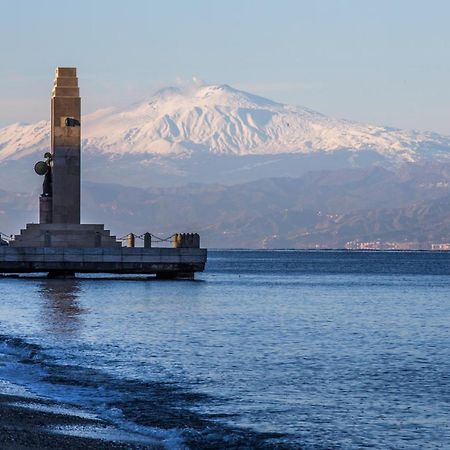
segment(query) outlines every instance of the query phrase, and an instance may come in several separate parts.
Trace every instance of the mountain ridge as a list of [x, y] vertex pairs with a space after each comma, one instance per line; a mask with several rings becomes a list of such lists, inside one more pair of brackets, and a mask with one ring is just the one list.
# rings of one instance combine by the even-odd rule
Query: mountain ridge
[[[420, 166], [414, 164], [399, 171], [391, 171], [380, 167], [331, 171], [311, 172], [296, 178], [283, 177], [258, 180], [239, 185], [203, 184], [198, 183], [181, 187], [151, 188], [130, 187], [119, 184], [108, 184], [84, 181], [83, 185], [82, 217], [83, 223], [104, 223], [118, 236], [133, 232], [139, 235], [147, 231], [165, 237], [175, 232], [200, 232], [205, 246], [222, 248], [343, 248], [347, 242], [382, 239], [403, 242], [410, 240], [424, 242], [449, 242], [450, 222], [448, 207], [450, 196], [450, 165]], [[32, 193], [22, 194], [0, 191], [0, 230], [7, 234], [15, 232], [26, 223], [37, 221], [38, 188]]]
[[[83, 148], [85, 153], [102, 153], [112, 157], [116, 155], [156, 155], [166, 157], [190, 157], [195, 154], [208, 153], [218, 155], [257, 155], [333, 153], [345, 150], [353, 152], [372, 151], [395, 162], [411, 162], [429, 158], [450, 160], [450, 137], [431, 132], [406, 131], [394, 128], [362, 124], [346, 120], [332, 118], [307, 108], [279, 103], [226, 85], [214, 85], [200, 84], [190, 88], [169, 87], [161, 89], [148, 99], [125, 108], [108, 107], [83, 116]], [[49, 145], [49, 125], [45, 120], [30, 125], [14, 124], [0, 129], [0, 162], [10, 159], [19, 159]]]

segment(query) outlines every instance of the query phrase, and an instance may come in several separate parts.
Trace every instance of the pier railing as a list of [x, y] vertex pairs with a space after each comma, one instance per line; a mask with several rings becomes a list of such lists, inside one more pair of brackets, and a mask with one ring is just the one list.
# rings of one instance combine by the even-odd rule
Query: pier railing
[[[160, 247], [189, 248], [200, 248], [200, 237], [198, 233], [175, 233], [167, 237], [161, 237], [149, 232], [141, 234], [129, 233], [116, 240], [121, 241], [123, 246], [132, 248], [141, 246], [145, 248]], [[0, 245], [7, 245], [14, 240], [14, 235], [9, 235], [0, 231]], [[142, 241], [142, 245], [136, 245], [137, 240]]]
[[200, 248], [200, 237], [198, 233], [176, 233], [166, 237], [161, 237], [149, 232], [140, 235], [129, 233], [117, 239], [127, 245], [124, 245], [131, 248], [136, 246], [136, 240], [142, 240], [144, 248], [159, 247], [167, 247], [170, 245], [175, 248]]

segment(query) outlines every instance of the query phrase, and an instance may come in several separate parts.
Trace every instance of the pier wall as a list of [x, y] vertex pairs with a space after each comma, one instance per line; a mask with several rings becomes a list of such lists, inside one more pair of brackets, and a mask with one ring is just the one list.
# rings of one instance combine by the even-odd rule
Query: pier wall
[[30, 273], [63, 271], [85, 273], [145, 274], [153, 274], [171, 277], [203, 271], [205, 266], [207, 255], [207, 249], [167, 248], [79, 248], [45, 247], [18, 247], [0, 246], [0, 273]]

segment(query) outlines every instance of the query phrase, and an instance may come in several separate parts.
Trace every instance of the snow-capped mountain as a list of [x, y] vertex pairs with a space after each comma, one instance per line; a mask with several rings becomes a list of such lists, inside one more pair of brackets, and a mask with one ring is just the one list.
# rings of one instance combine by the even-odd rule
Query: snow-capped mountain
[[[258, 174], [274, 176], [295, 175], [317, 160], [313, 168], [341, 166], [344, 159], [352, 164], [357, 160], [384, 161], [389, 163], [412, 162], [425, 160], [440, 161], [450, 160], [450, 137], [424, 132], [406, 131], [331, 118], [306, 108], [282, 104], [235, 89], [227, 85], [207, 85], [203, 84], [184, 88], [171, 87], [160, 90], [148, 99], [124, 109], [111, 107], [84, 116], [82, 122], [83, 154], [90, 164], [90, 168], [103, 167], [113, 161], [122, 160], [121, 175], [131, 179], [137, 172], [150, 174], [154, 181], [161, 174], [180, 178], [184, 181], [208, 181], [201, 174], [223, 171], [215, 180], [230, 179], [230, 173], [254, 173], [246, 178], [241, 176], [240, 181], [257, 178]], [[16, 124], [0, 129], [0, 163], [16, 161], [29, 157], [37, 157], [49, 148], [49, 122], [42, 121], [31, 125]], [[127, 173], [125, 158], [129, 163], [131, 172]], [[142, 184], [138, 179], [131, 183]]]
[[447, 147], [450, 151], [450, 139], [431, 133], [408, 132], [329, 118], [309, 109], [285, 105], [232, 88], [227, 85], [205, 85], [192, 89], [167, 88], [158, 92], [148, 101], [124, 110], [108, 109], [86, 116], [84, 134], [86, 147], [98, 149], [105, 152], [120, 153], [190, 154], [202, 150], [218, 154], [251, 155], [264, 155], [286, 153], [309, 153], [317, 151], [331, 152], [341, 149], [363, 150], [368, 149], [387, 155], [409, 161], [415, 161], [423, 149]]

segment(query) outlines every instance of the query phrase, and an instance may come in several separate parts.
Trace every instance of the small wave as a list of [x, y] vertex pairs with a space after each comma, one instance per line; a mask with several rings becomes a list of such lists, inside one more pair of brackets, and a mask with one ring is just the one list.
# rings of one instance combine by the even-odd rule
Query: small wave
[[[60, 364], [55, 358], [50, 356], [38, 345], [26, 342], [22, 338], [0, 335], [0, 377], [4, 382], [23, 387], [22, 393], [24, 397], [49, 399], [60, 403], [57, 409], [99, 418], [111, 424], [112, 428], [102, 427], [103, 432], [107, 436], [116, 438], [118, 432], [124, 441], [147, 443], [151, 445], [157, 441], [166, 448], [175, 450], [187, 448], [203, 449], [210, 448], [273, 448], [273, 441], [278, 441], [276, 448], [284, 448], [282, 444], [283, 436], [279, 434], [267, 434], [229, 427], [216, 422], [213, 418], [208, 417], [192, 411], [199, 401], [208, 402], [208, 396], [189, 391], [172, 383], [156, 382], [144, 382], [128, 379], [118, 379], [101, 371], [79, 365]], [[89, 437], [96, 433], [95, 426], [82, 428], [59, 427], [55, 432]], [[0, 382], [0, 391], [6, 385]], [[33, 407], [31, 400], [28, 407]], [[292, 448], [291, 444], [285, 448]]]
[[[126, 442], [138, 442], [146, 444], [153, 444], [157, 442], [167, 448], [175, 450], [185, 448], [182, 436], [177, 430], [166, 430], [153, 427], [140, 426], [127, 419], [119, 408], [111, 405], [123, 398], [123, 393], [115, 391], [113, 382], [109, 391], [105, 377], [88, 369], [83, 371], [82, 367], [60, 365], [44, 352], [40, 346], [26, 341], [18, 337], [0, 335], [0, 393], [18, 396], [25, 399], [18, 406], [45, 412], [51, 412], [67, 415], [74, 415], [84, 418], [98, 418], [106, 421], [112, 425], [108, 427], [102, 427], [102, 436], [117, 439]], [[92, 427], [74, 427], [60, 427], [52, 431], [60, 433], [88, 437], [98, 436], [99, 429]], [[56, 406], [47, 406], [31, 401], [34, 399], [50, 399], [60, 403]]]
[[10, 355], [14, 355], [20, 358], [25, 359], [32, 360], [43, 350], [37, 344], [28, 343], [22, 339], [17, 337], [13, 337], [5, 335], [0, 335], [0, 353]]

